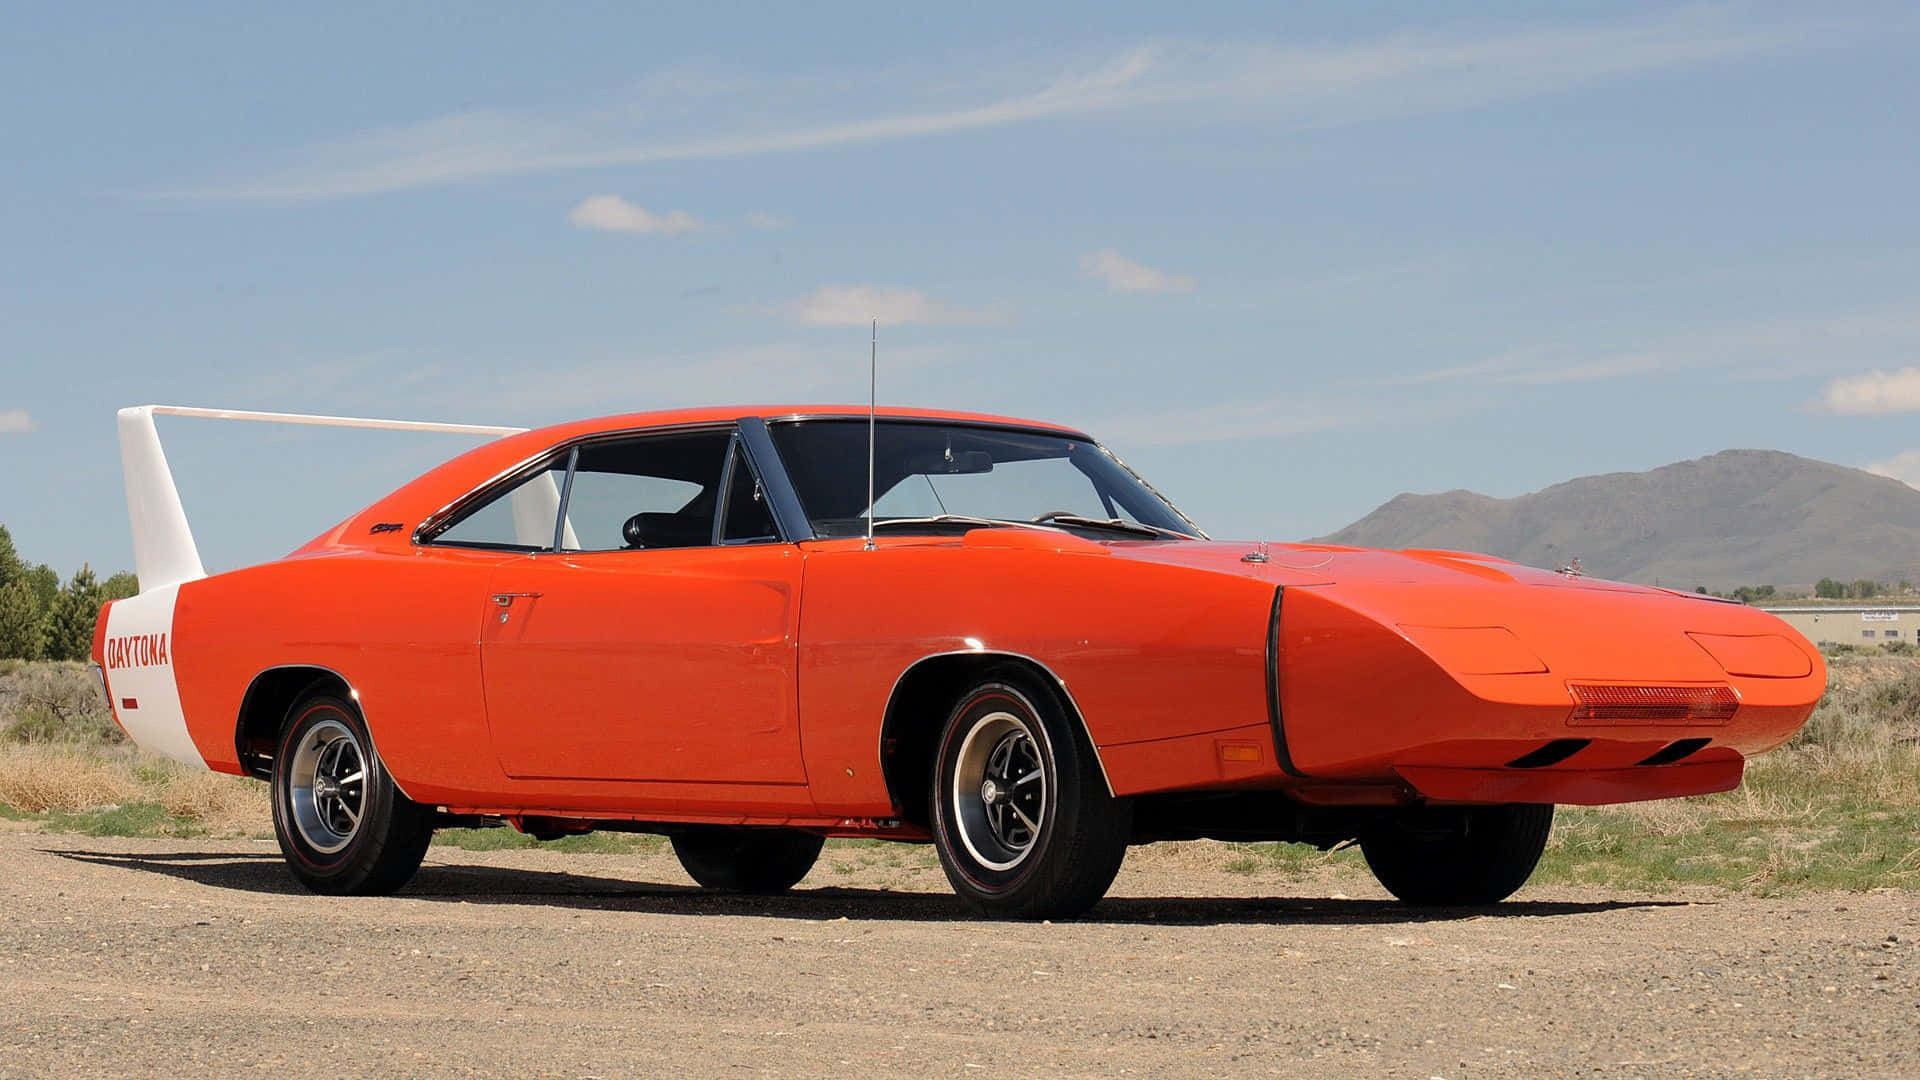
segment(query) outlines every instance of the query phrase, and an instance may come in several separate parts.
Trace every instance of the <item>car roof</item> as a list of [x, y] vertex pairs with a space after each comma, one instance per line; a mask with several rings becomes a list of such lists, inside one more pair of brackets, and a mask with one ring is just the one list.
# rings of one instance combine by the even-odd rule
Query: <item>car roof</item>
[[[551, 443], [598, 433], [692, 424], [729, 422], [745, 417], [758, 417], [770, 422], [808, 418], [865, 418], [870, 408], [863, 404], [803, 404], [799, 405], [723, 405], [624, 413], [561, 423], [537, 429], [512, 438], [524, 439], [537, 434], [544, 437], [539, 441]], [[880, 406], [873, 411], [878, 418], [935, 420], [1022, 427], [1087, 437], [1081, 430], [1050, 422], [973, 412], [892, 406]]]
[[[864, 419], [868, 413], [867, 405], [732, 405], [625, 413], [559, 423], [494, 439], [449, 460], [397, 488], [306, 548], [363, 532], [365, 520], [416, 522], [469, 492], [533, 460], [555, 445], [596, 435], [695, 425], [730, 423], [745, 417], [759, 417], [770, 422], [811, 418]], [[1088, 439], [1084, 432], [1052, 423], [979, 413], [887, 406], [874, 410], [881, 419], [913, 419], [1017, 427]]]

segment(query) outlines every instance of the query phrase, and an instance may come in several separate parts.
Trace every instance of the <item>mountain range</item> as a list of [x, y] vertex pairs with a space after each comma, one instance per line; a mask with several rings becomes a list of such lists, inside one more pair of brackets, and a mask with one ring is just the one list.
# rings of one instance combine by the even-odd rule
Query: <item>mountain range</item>
[[1506, 500], [1463, 490], [1434, 494], [1402, 494], [1319, 542], [1390, 548], [1437, 548], [1487, 553], [1543, 568], [1559, 568], [1577, 556], [1586, 574], [1611, 579], [1722, 591], [1750, 583], [1809, 588], [1820, 578], [1920, 581], [1920, 490], [1886, 476], [1775, 451], [1735, 449], [1642, 472], [1602, 474], [1571, 480]]

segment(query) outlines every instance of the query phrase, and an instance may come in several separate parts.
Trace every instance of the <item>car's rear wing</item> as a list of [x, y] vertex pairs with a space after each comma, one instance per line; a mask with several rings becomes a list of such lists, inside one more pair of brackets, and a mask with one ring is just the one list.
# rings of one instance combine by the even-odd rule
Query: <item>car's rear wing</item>
[[136, 573], [142, 593], [207, 576], [153, 420], [156, 415], [322, 426], [471, 435], [505, 436], [528, 430], [516, 427], [156, 405], [144, 405], [120, 409], [117, 422]]

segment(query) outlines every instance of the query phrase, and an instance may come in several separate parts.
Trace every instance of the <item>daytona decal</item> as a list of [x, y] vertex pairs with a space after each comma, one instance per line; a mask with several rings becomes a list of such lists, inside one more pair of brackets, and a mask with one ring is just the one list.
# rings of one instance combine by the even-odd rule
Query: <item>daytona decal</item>
[[106, 666], [110, 671], [124, 668], [163, 665], [170, 666], [168, 647], [169, 633], [162, 633], [112, 637], [106, 639], [103, 650]]

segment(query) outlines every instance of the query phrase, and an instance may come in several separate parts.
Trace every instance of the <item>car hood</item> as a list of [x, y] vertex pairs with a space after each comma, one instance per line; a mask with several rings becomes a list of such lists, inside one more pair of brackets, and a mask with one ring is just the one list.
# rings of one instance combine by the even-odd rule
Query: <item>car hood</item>
[[1765, 651], [1768, 677], [1805, 677], [1821, 667], [1817, 651], [1780, 619], [1757, 609], [1703, 595], [1552, 572], [1485, 555], [1433, 550], [1392, 551], [1319, 545], [1206, 542], [1125, 545], [1119, 556], [1271, 581], [1276, 586], [1310, 591], [1320, 600], [1359, 614], [1417, 644], [1448, 668], [1443, 631], [1455, 628], [1503, 628], [1549, 670], [1570, 677], [1698, 680], [1725, 677], [1720, 657]]
[[1112, 544], [1115, 554], [1127, 558], [1266, 579], [1289, 585], [1350, 583], [1439, 585], [1472, 583], [1537, 585], [1618, 592], [1663, 593], [1667, 590], [1583, 577], [1572, 577], [1526, 566], [1493, 556], [1453, 551], [1411, 549], [1398, 551], [1314, 544], [1265, 543], [1254, 541], [1206, 541]]

